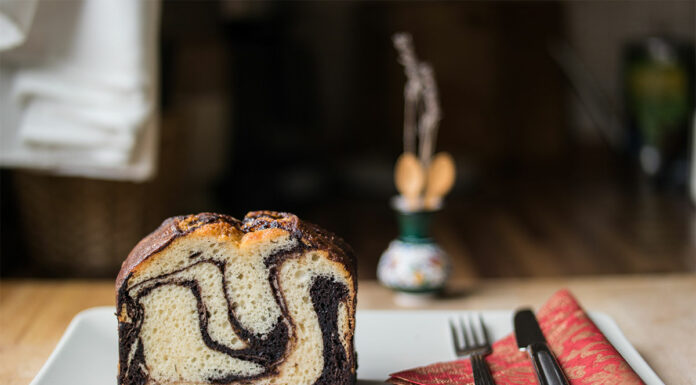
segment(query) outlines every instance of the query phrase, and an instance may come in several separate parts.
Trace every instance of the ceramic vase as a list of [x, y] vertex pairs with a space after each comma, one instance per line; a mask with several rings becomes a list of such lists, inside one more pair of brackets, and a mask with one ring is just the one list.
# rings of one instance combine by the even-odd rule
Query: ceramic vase
[[443, 290], [450, 273], [450, 261], [449, 257], [430, 235], [430, 225], [433, 217], [439, 209], [431, 210], [408, 211], [400, 208], [396, 199], [392, 205], [395, 211], [399, 228], [399, 237], [390, 242], [389, 246], [382, 254], [378, 266], [377, 276], [382, 284], [394, 290], [402, 293], [431, 295]]

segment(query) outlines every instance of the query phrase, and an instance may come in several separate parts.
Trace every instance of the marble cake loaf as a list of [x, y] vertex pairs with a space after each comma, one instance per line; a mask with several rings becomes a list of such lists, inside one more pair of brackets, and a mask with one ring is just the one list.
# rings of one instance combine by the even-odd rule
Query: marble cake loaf
[[356, 360], [353, 345], [357, 283], [354, 257], [349, 247], [339, 238], [290, 214], [262, 211], [248, 213], [242, 221], [229, 216], [210, 213], [170, 218], [135, 247], [123, 264], [116, 282], [119, 343], [119, 385], [260, 384], [351, 384], [355, 382]]

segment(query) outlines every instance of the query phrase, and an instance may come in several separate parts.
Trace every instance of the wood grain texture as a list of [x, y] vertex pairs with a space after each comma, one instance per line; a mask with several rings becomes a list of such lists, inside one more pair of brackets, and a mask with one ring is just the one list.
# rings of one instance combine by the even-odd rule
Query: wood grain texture
[[[417, 309], [482, 310], [513, 309], [523, 305], [539, 306], [557, 290], [564, 287], [569, 288], [587, 309], [604, 312], [613, 317], [628, 339], [667, 384], [694, 385], [696, 381], [692, 375], [696, 358], [696, 346], [686, 336], [696, 335], [696, 301], [692, 295], [696, 290], [696, 275], [692, 274], [668, 275], [614, 276], [595, 277], [477, 280], [472, 278], [460, 279], [452, 283], [450, 290], [443, 298], [420, 304]], [[8, 385], [24, 385], [30, 382], [48, 357], [73, 317], [80, 311], [95, 306], [114, 305], [113, 283], [109, 281], [53, 281], [13, 280], [0, 282], [0, 383]], [[394, 294], [372, 281], [361, 281], [359, 285], [358, 309], [401, 309], [394, 303]]]
[[[536, 179], [510, 180], [480, 184], [467, 193], [449, 194], [443, 209], [434, 216], [432, 236], [453, 259], [455, 278], [504, 278], [696, 272], [696, 211], [686, 196], [608, 181], [576, 183], [566, 177], [559, 179], [540, 177]], [[356, 250], [360, 279], [375, 279], [377, 262], [390, 241], [398, 236], [396, 219], [387, 202], [351, 201], [343, 206], [318, 206], [300, 213], [301, 217], [330, 229], [343, 237]]]

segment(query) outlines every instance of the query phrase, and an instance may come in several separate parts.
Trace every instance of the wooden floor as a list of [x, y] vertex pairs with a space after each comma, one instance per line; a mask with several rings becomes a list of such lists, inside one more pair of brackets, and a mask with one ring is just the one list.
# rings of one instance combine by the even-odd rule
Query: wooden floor
[[[599, 183], [568, 184], [556, 182], [538, 181], [530, 184], [506, 183], [504, 189], [492, 187], [459, 194], [449, 200], [444, 210], [438, 214], [433, 227], [433, 236], [452, 257], [455, 277], [520, 277], [570, 275], [625, 274], [696, 271], [696, 218], [693, 207], [684, 194], [653, 191], [647, 187], [625, 186], [605, 182]], [[359, 273], [361, 278], [374, 278], [379, 255], [397, 233], [395, 220], [386, 203], [352, 202], [340, 208], [324, 208], [308, 214], [311, 219], [332, 229], [346, 238], [353, 246], [359, 258]]]

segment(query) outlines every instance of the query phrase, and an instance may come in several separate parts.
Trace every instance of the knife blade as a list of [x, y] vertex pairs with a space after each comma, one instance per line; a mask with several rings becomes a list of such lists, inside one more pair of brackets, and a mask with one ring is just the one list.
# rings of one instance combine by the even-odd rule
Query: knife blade
[[549, 348], [545, 338], [532, 311], [528, 309], [522, 309], [515, 312], [514, 321], [515, 336], [519, 348], [528, 352], [538, 378], [541, 385], [570, 385], [555, 357]]

